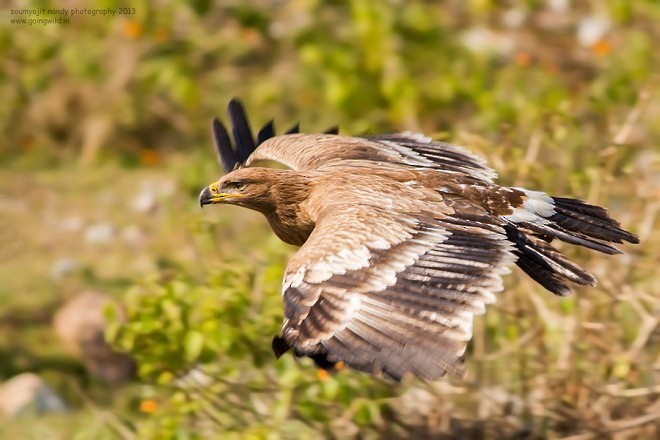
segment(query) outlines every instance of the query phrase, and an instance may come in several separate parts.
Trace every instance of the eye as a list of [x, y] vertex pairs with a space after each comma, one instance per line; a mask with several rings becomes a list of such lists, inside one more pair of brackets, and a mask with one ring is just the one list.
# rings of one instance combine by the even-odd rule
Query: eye
[[242, 191], [245, 187], [246, 186], [244, 182], [236, 181], [237, 182], [232, 182], [227, 185], [229, 188], [234, 189], [240, 191]]

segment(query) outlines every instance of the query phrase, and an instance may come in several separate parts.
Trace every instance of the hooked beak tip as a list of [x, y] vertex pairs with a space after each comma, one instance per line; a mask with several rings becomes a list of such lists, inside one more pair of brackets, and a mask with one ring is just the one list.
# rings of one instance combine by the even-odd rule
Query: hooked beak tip
[[202, 190], [200, 194], [199, 199], [200, 208], [203, 208], [204, 205], [209, 204], [211, 203], [212, 195], [210, 189], [207, 187]]

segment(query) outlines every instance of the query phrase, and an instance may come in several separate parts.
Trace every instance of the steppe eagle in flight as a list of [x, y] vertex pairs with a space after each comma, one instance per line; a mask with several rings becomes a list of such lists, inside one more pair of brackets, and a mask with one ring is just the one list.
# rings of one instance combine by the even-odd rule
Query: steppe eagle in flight
[[[601, 208], [576, 199], [556, 197], [523, 188], [496, 185], [496, 174], [483, 160], [460, 147], [410, 132], [361, 137], [340, 136], [334, 128], [323, 134], [299, 134], [297, 125], [282, 136], [275, 136], [272, 122], [263, 127], [254, 139], [242, 104], [232, 99], [229, 108], [233, 137], [216, 118], [212, 125], [219, 158], [227, 174], [201, 191], [200, 204], [230, 203], [262, 212], [279, 238], [300, 248], [287, 265], [283, 282], [285, 316], [282, 335], [273, 339], [273, 349], [278, 357], [292, 348], [297, 356], [309, 356], [322, 368], [331, 368], [340, 361], [353, 368], [375, 374], [382, 373], [398, 380], [408, 372], [431, 381], [448, 373], [463, 375], [462, 365], [475, 314], [481, 314], [503, 288], [501, 277], [513, 263], [546, 289], [561, 297], [570, 294], [570, 284], [595, 286], [597, 280], [550, 245], [553, 238], [608, 254], [621, 253], [609, 243], [638, 243], [638, 237], [625, 230]], [[278, 161], [289, 169], [250, 167], [258, 160]]]

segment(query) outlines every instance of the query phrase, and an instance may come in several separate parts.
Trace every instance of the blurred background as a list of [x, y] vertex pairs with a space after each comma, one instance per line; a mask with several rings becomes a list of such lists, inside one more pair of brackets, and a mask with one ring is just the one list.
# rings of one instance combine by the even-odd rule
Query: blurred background
[[[0, 345], [0, 438], [24, 439], [378, 438], [643, 439], [660, 437], [660, 236], [657, 213], [660, 208], [660, 5], [654, 0], [401, 1], [352, 0], [158, 1], [15, 1], [0, 8]], [[612, 215], [642, 238], [640, 246], [624, 246], [625, 255], [609, 257], [562, 245], [562, 249], [599, 278], [598, 288], [579, 289], [568, 299], [555, 298], [514, 269], [497, 304], [475, 322], [475, 336], [468, 353], [469, 377], [428, 383], [410, 377], [400, 384], [345, 370], [329, 376], [288, 355], [276, 361], [269, 346], [282, 321], [280, 279], [288, 258], [296, 250], [278, 241], [259, 214], [229, 207], [199, 210], [198, 191], [221, 175], [210, 139], [210, 122], [235, 95], [244, 101], [255, 128], [273, 117], [280, 132], [299, 120], [303, 131], [314, 132], [338, 124], [343, 135], [412, 130], [465, 146], [484, 157], [501, 174], [500, 183], [586, 199], [609, 208]], [[114, 10], [113, 15], [72, 12], [81, 8]], [[46, 24], [17, 20], [68, 18], [68, 22]]]

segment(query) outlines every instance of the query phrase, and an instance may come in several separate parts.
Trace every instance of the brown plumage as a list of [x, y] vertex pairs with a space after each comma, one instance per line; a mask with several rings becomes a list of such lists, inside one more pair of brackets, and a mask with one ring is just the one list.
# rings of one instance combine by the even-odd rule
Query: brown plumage
[[[447, 373], [463, 374], [461, 367], [466, 346], [471, 337], [473, 316], [484, 312], [502, 286], [501, 277], [514, 262], [543, 287], [558, 295], [570, 294], [569, 284], [596, 285], [594, 277], [554, 249], [550, 243], [554, 238], [610, 254], [620, 252], [609, 243], [638, 242], [637, 237], [621, 228], [603, 209], [575, 199], [553, 198], [541, 192], [499, 186], [493, 182], [496, 175], [482, 160], [458, 146], [433, 141], [421, 135], [408, 133], [367, 137], [349, 137], [332, 134], [291, 134], [275, 137], [272, 122], [263, 129], [255, 143], [241, 105], [234, 101], [229, 105], [237, 147], [235, 151], [222, 124], [214, 120], [214, 132], [221, 162], [232, 171], [201, 192], [200, 204], [229, 203], [263, 212], [275, 233], [284, 241], [301, 247], [288, 263], [283, 282], [285, 314], [282, 336], [274, 338], [273, 349], [278, 357], [292, 348], [298, 356], [311, 356], [322, 368], [330, 368], [339, 360], [358, 370], [389, 375], [397, 380], [407, 373], [433, 380]], [[249, 167], [259, 160], [275, 160], [291, 169]]]

